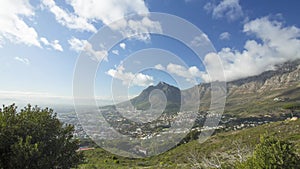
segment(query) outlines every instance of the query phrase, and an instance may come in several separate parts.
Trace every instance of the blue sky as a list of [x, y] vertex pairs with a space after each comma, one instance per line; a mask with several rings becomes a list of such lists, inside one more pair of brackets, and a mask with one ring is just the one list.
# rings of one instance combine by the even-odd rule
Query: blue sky
[[[165, 81], [178, 87], [178, 80], [181, 88], [188, 88], [197, 83], [219, 80], [218, 77], [209, 77], [206, 71], [206, 67], [214, 67], [213, 59], [218, 56], [222, 62], [225, 77], [228, 81], [259, 74], [267, 70], [273, 69], [275, 64], [300, 58], [300, 35], [299, 10], [300, 2], [296, 0], [285, 1], [281, 0], [274, 1], [268, 0], [261, 1], [257, 0], [246, 1], [240, 0], [216, 0], [212, 1], [200, 0], [163, 0], [159, 1], [151, 0], [92, 0], [88, 1], [80, 0], [68, 0], [64, 1], [44, 0], [40, 1], [26, 0], [12, 0], [0, 2], [0, 60], [1, 64], [0, 69], [0, 99], [3, 104], [17, 103], [48, 104], [72, 104], [73, 77], [77, 60], [81, 52], [89, 52], [97, 61], [104, 59], [99, 65], [95, 80], [95, 96], [102, 104], [110, 103], [112, 92], [112, 78], [120, 87], [113, 88], [113, 92], [120, 92], [115, 100], [120, 101], [136, 95], [149, 85], [154, 85], [160, 81]], [[151, 12], [158, 12], [170, 14], [183, 18], [193, 24], [204, 33], [204, 39], [209, 39], [215, 49], [215, 53], [207, 53], [203, 58], [203, 63], [189, 47], [174, 39], [160, 35], [148, 34], [131, 38], [126, 37], [126, 31], [138, 32], [144, 30], [151, 32], [152, 30], [164, 32], [160, 23], [143, 14]], [[88, 40], [103, 26], [123, 31], [124, 39], [109, 50], [95, 49]], [[130, 20], [126, 16], [130, 14], [135, 14], [140, 17], [134, 21], [134, 25], [123, 30], [123, 26], [114, 27], [111, 23], [122, 18], [129, 26]], [[154, 62], [152, 68], [133, 70], [144, 63]], [[180, 59], [184, 64], [172, 60], [173, 55]], [[154, 50], [150, 54], [144, 49], [161, 49], [161, 51]], [[128, 90], [124, 92], [122, 87]]]

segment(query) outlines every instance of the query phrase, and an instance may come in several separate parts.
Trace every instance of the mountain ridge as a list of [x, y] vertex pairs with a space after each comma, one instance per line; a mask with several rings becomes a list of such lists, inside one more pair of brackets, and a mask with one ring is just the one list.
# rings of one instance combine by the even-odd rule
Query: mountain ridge
[[[283, 111], [279, 108], [286, 103], [282, 102], [274, 102], [274, 99], [283, 98], [290, 101], [296, 102], [300, 102], [300, 59], [292, 62], [287, 62], [276, 66], [274, 70], [270, 70], [262, 73], [259, 75], [253, 76], [232, 81], [228, 82], [226, 87], [227, 91], [227, 96], [226, 101], [225, 112], [230, 112], [234, 114], [244, 114], [246, 115], [255, 113], [262, 114], [267, 112], [271, 113], [277, 109], [277, 111]], [[204, 84], [199, 84], [198, 86], [201, 97], [201, 106], [200, 110], [204, 111], [208, 109], [210, 102], [210, 98], [211, 88], [209, 82]]]
[[[165, 96], [167, 100], [166, 106], [166, 110], [171, 111], [179, 111], [181, 100], [181, 93], [180, 89], [165, 82], [160, 81], [157, 85], [154, 86], [152, 85], [143, 90], [138, 96], [130, 100], [131, 104], [135, 107], [140, 110], [148, 110], [152, 103], [150, 101], [151, 94], [154, 90], [158, 90], [162, 91]], [[155, 93], [154, 96], [155, 98]]]
[[[291, 97], [291, 94], [287, 95], [284, 92], [288, 93], [288, 90], [292, 90], [300, 94], [300, 88], [299, 84], [300, 78], [300, 60], [297, 60], [293, 62], [287, 62], [283, 64], [276, 65], [274, 70], [265, 71], [259, 75], [249, 77], [235, 80], [227, 82], [226, 88], [227, 92], [227, 102], [226, 106], [230, 108], [231, 105], [235, 105], [249, 103], [254, 100], [259, 101], [263, 101], [268, 99], [272, 99], [276, 97]], [[199, 96], [201, 101], [200, 111], [204, 111], [208, 110], [211, 100], [211, 83], [203, 83], [184, 90], [180, 90], [180, 89], [165, 82], [160, 82], [154, 86], [152, 85], [143, 90], [139, 95], [129, 100], [136, 109], [143, 110], [148, 110], [152, 104], [150, 101], [152, 91], [156, 90], [160, 90], [165, 96], [167, 100], [166, 111], [171, 112], [178, 112], [180, 109], [180, 105], [184, 104], [187, 105], [194, 106], [195, 102], [193, 101]], [[199, 95], [194, 91], [199, 91]], [[183, 98], [189, 98], [187, 99], [181, 99]]]

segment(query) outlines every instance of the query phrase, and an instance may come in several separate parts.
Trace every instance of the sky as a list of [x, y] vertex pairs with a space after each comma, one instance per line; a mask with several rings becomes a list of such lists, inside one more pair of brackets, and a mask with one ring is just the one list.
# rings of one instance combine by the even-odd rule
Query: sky
[[[285, 0], [253, 0], [249, 1], [241, 0], [131, 0], [40, 0], [8, 0], [0, 2], [0, 78], [0, 100], [2, 104], [20, 103], [45, 104], [73, 104], [73, 95], [74, 77], [80, 57], [85, 57], [97, 63], [97, 69], [94, 79], [94, 95], [100, 104], [109, 104], [113, 99], [118, 102], [134, 97], [150, 85], [156, 85], [160, 80], [184, 89], [189, 88], [196, 84], [218, 80], [224, 80], [229, 81], [259, 74], [265, 71], [274, 69], [274, 65], [297, 59], [300, 59], [300, 29], [299, 12], [300, 0]], [[152, 17], [151, 12], [174, 15], [187, 21], [202, 32], [201, 36], [195, 36], [193, 40], [186, 44], [179, 40], [164, 35], [168, 31], [165, 23]], [[104, 27], [120, 33], [123, 37], [109, 49], [103, 44], [98, 44], [94, 41], [96, 37], [107, 36], [98, 32]], [[169, 29], [179, 31], [187, 36], [192, 36], [185, 25]], [[205, 52], [200, 56], [192, 50], [191, 46]], [[223, 73], [219, 76], [210, 76], [221, 69]], [[223, 66], [214, 66], [218, 58]], [[211, 44], [211, 47], [202, 47], [203, 43]], [[82, 81], [86, 80], [83, 73]]]

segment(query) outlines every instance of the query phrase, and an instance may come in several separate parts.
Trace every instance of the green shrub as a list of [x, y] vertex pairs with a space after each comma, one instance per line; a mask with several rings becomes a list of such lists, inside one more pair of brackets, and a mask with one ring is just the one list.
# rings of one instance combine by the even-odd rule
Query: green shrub
[[298, 155], [297, 156], [296, 151], [293, 144], [287, 141], [282, 141], [277, 138], [274, 136], [263, 136], [260, 138], [260, 142], [256, 147], [252, 157], [251, 157], [244, 162], [237, 164], [236, 168], [253, 169], [253, 168], [258, 169], [292, 169], [296, 169], [300, 168], [300, 159]]

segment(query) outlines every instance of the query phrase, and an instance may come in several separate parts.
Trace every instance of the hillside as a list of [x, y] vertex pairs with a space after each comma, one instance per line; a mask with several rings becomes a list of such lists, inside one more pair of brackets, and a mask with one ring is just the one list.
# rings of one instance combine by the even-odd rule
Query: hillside
[[[205, 142], [201, 144], [194, 140], [176, 147], [160, 155], [152, 157], [139, 159], [134, 159], [113, 155], [99, 148], [85, 152], [85, 154], [89, 162], [81, 167], [86, 168], [177, 168], [191, 168], [192, 163], [196, 161], [201, 161], [205, 157], [212, 159], [217, 156], [220, 161], [224, 161], [231, 162], [236, 160], [237, 146], [245, 150], [245, 155], [252, 151], [254, 147], [258, 142], [259, 136], [267, 132], [270, 134], [275, 133], [282, 139], [291, 141], [296, 144], [298, 153], [300, 153], [300, 134], [299, 129], [300, 121], [282, 121], [290, 116], [290, 110], [283, 109], [284, 105], [292, 103], [300, 104], [300, 68], [299, 61], [286, 63], [278, 66], [273, 70], [265, 72], [259, 75], [233, 81], [227, 83], [227, 97], [225, 111], [220, 123], [223, 127]], [[155, 86], [150, 86], [142, 91], [140, 95], [130, 100], [130, 102], [135, 108], [132, 113], [146, 113], [141, 110], [151, 110], [153, 103], [158, 104], [165, 102], [166, 107], [165, 111], [176, 112], [181, 107], [175, 107], [184, 101], [187, 106], [194, 103], [189, 101], [198, 95], [193, 92], [195, 88], [199, 90], [201, 103], [200, 112], [207, 112], [210, 102], [210, 96], [211, 88], [210, 84], [201, 84], [189, 89], [181, 91], [177, 88], [161, 81]], [[129, 123], [134, 132], [138, 126], [143, 132], [147, 133], [158, 134], [163, 130], [168, 130], [172, 118], [167, 119], [170, 121], [164, 121], [164, 118], [161, 117], [149, 123]], [[128, 101], [116, 105], [120, 107], [128, 105]], [[126, 126], [123, 134], [130, 135], [130, 132]], [[154, 115], [152, 111], [145, 111], [151, 114], [146, 117], [150, 118]], [[201, 119], [199, 123], [195, 123], [196, 127], [202, 127]], [[133, 135], [133, 137], [144, 137], [145, 133], [138, 135]], [[123, 126], [113, 120], [110, 124], [119, 124], [115, 126]], [[181, 100], [183, 96], [189, 96], [189, 99]], [[297, 109], [294, 115], [299, 116], [300, 113]], [[149, 127], [154, 124], [164, 124], [162, 125], [153, 125], [157, 127]]]
[[87, 159], [87, 162], [79, 167], [83, 169], [96, 168], [161, 168], [191, 168], [195, 162], [202, 162], [206, 159], [218, 157], [220, 161], [225, 162], [235, 161], [239, 150], [245, 157], [253, 150], [255, 145], [259, 142], [259, 137], [263, 134], [267, 132], [270, 134], [276, 134], [281, 140], [288, 140], [296, 144], [298, 154], [300, 154], [300, 132], [299, 128], [300, 124], [300, 120], [296, 121], [281, 121], [262, 125], [257, 127], [241, 130], [219, 133], [211, 137], [205, 142], [201, 144], [196, 140], [179, 146], [168, 151], [160, 155], [152, 157], [140, 159], [136, 159], [126, 158], [112, 154], [100, 148], [97, 148], [93, 150], [85, 151], [84, 154]]
[[[276, 66], [276, 69], [265, 72], [260, 75], [250, 77], [233, 81], [227, 83], [227, 95], [224, 113], [218, 125], [228, 130], [241, 127], [241, 124], [247, 124], [246, 127], [254, 126], [270, 122], [283, 120], [291, 116], [290, 111], [283, 108], [285, 105], [292, 104], [300, 105], [300, 71], [299, 60], [291, 62]], [[142, 91], [140, 95], [128, 101], [113, 106], [103, 113], [109, 123], [118, 129], [121, 133], [137, 137], [147, 137], [150, 135], [156, 135], [163, 130], [167, 130], [176, 119], [176, 114], [180, 109], [184, 114], [186, 110], [198, 110], [192, 108], [198, 105], [193, 101], [200, 97], [199, 115], [194, 124], [194, 127], [202, 128], [211, 102], [210, 98], [211, 88], [210, 84], [206, 83], [198, 85], [186, 90], [181, 91], [177, 88], [164, 82], [160, 82], [155, 86], [150, 86]], [[136, 134], [136, 129], [141, 129], [140, 134]], [[181, 109], [180, 105], [184, 105], [186, 109]], [[199, 90], [199, 95], [196, 94], [195, 90]]]
[[159, 93], [154, 93], [155, 91], [157, 92], [161, 91], [163, 95], [164, 95], [167, 102], [166, 104], [166, 108], [167, 112], [174, 112], [179, 111], [181, 102], [181, 92], [179, 88], [175, 87], [164, 82], [160, 82], [155, 86], [150, 86], [142, 91], [141, 94], [134, 98], [130, 100], [133, 106], [140, 110], [146, 110], [150, 109], [151, 104], [159, 103], [160, 102], [164, 101], [164, 98], [160, 98]]
[[[300, 102], [300, 59], [293, 62], [288, 62], [274, 67], [274, 70], [266, 71], [259, 75], [232, 81], [226, 83], [227, 91], [227, 95], [225, 109], [225, 113], [237, 116], [241, 116], [243, 117], [264, 115], [265, 112], [272, 113], [273, 111], [277, 111], [287, 102]], [[211, 102], [210, 98], [211, 96], [211, 85], [208, 83], [203, 83], [188, 89], [180, 91], [178, 88], [161, 81], [155, 86], [150, 86], [142, 91], [140, 95], [130, 100], [130, 102], [137, 110], [149, 110], [152, 103], [149, 102], [155, 102], [155, 98], [151, 100], [151, 95], [153, 91], [162, 91], [167, 100], [165, 112], [177, 112], [181, 108], [178, 106], [182, 103], [186, 106], [194, 106], [198, 96], [200, 96], [200, 111], [207, 111]], [[129, 102], [119, 103], [119, 107], [125, 107]], [[198, 88], [199, 94], [195, 93], [195, 88]], [[158, 103], [163, 98], [158, 98]]]
[[[244, 117], [247, 116], [256, 116], [263, 115], [266, 113], [271, 113], [277, 111], [287, 102], [300, 102], [300, 60], [296, 60], [298, 61], [284, 63], [286, 64], [277, 65], [274, 70], [267, 71], [259, 75], [241, 79], [227, 82], [227, 95], [225, 109], [225, 113]], [[210, 84], [205, 83], [197, 86], [199, 90], [201, 103], [200, 110], [203, 111], [207, 110], [210, 104], [210, 95], [211, 89]], [[182, 92], [191, 94], [190, 89], [188, 89]]]

